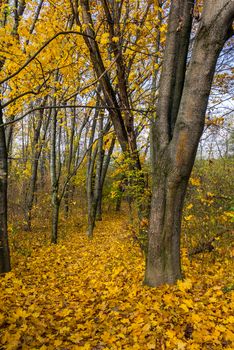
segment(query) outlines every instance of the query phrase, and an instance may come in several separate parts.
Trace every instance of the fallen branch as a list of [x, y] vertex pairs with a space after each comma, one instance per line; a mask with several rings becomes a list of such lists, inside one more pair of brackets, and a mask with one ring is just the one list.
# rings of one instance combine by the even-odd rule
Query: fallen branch
[[190, 250], [189, 255], [190, 257], [194, 255], [206, 252], [210, 252], [214, 250], [215, 248], [213, 244], [216, 240], [220, 238], [223, 234], [229, 231], [231, 231], [226, 229], [222, 231], [217, 235], [209, 240], [209, 241], [201, 243], [192, 249]]

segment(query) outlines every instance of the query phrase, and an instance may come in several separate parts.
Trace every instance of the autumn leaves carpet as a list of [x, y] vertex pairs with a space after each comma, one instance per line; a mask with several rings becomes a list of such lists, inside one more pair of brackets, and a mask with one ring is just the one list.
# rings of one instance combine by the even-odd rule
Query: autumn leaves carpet
[[209, 349], [217, 350], [222, 349], [231, 350], [234, 346], [233, 324], [234, 320], [233, 311], [232, 270], [232, 256], [231, 249], [224, 252], [217, 247], [214, 252], [199, 255], [190, 261], [183, 249], [183, 265], [186, 278], [175, 286], [165, 286], [155, 289], [151, 289], [142, 285], [144, 270], [144, 258], [138, 246], [131, 238], [131, 233], [127, 228], [127, 221], [118, 215], [98, 223], [94, 239], [90, 242], [85, 236], [85, 230], [76, 231], [73, 227], [67, 237], [57, 245], [35, 245], [29, 254], [18, 252], [12, 271], [0, 279], [0, 349], [14, 350], [35, 349], [47, 350], [86, 349], [92, 350], [113, 349], [137, 350], [158, 349], [186, 349], [190, 350]]

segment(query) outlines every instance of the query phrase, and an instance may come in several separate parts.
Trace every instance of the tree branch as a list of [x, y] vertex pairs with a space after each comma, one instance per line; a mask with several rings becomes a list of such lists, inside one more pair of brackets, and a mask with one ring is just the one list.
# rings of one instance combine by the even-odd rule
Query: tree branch
[[7, 77], [0, 81], [0, 85], [8, 81], [17, 75], [35, 59], [43, 49], [47, 46], [55, 39], [59, 36], [63, 35], [72, 34], [80, 35], [84, 37], [87, 37], [95, 41], [95, 39], [91, 36], [87, 34], [81, 32], [75, 31], [63, 31], [58, 33], [57, 33], [51, 38], [46, 41], [30, 58], [17, 70], [13, 73], [11, 74]]
[[[37, 107], [32, 109], [28, 111], [24, 114], [18, 118], [11, 121], [6, 122], [0, 125], [0, 127], [5, 126], [9, 126], [7, 125], [13, 124], [23, 119], [28, 115], [33, 112], [38, 111], [43, 109], [48, 110], [54, 109], [71, 108], [86, 108], [93, 109], [114, 110], [125, 111], [130, 109], [124, 108], [118, 108], [110, 106], [99, 106], [101, 107], [86, 105], [59, 105], [57, 106], [49, 106]], [[147, 114], [154, 111], [153, 109], [144, 110], [142, 109], [134, 109], [132, 108], [129, 110], [143, 114]]]

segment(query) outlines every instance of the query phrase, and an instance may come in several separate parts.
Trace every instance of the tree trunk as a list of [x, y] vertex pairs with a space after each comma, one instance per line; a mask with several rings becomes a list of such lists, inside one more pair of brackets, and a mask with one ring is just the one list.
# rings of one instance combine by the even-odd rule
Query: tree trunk
[[[176, 9], [179, 3], [185, 4], [179, 0], [172, 0], [165, 54], [160, 82], [159, 100], [156, 127], [153, 140], [154, 144], [153, 151], [155, 152], [153, 160], [155, 164], [153, 177], [152, 196], [147, 258], [145, 278], [145, 283], [150, 286], [156, 286], [166, 283], [172, 284], [182, 277], [181, 270], [180, 245], [181, 219], [184, 199], [189, 178], [194, 162], [199, 141], [203, 130], [207, 105], [216, 64], [219, 54], [228, 38], [233, 34], [232, 23], [234, 16], [234, 2], [229, 0], [206, 1], [204, 7], [199, 27], [195, 39], [191, 57], [184, 81], [177, 76], [182, 87], [180, 97], [173, 89], [175, 83], [173, 74], [168, 74], [175, 68], [175, 62], [170, 62], [171, 58], [170, 51], [174, 46], [173, 40], [176, 32], [180, 27]], [[182, 34], [177, 40], [184, 40]], [[177, 107], [172, 111], [173, 102]], [[183, 42], [177, 44], [182, 47]], [[177, 115], [173, 114], [178, 110]]]
[[[9, 272], [11, 268], [10, 263], [10, 257], [8, 241], [7, 220], [7, 186], [8, 176], [7, 155], [5, 133], [4, 126], [0, 126], [0, 273]], [[1, 105], [0, 106], [0, 125], [4, 124], [3, 123], [3, 119]]]
[[102, 221], [102, 191], [98, 201], [97, 208], [96, 217], [96, 221]]
[[[69, 151], [66, 167], [67, 165], [67, 173], [69, 177], [71, 170], [72, 161], [74, 157], [74, 141], [75, 131], [76, 119], [75, 110], [74, 112], [74, 116], [71, 121], [71, 125], [69, 129], [71, 134], [69, 140], [68, 132], [67, 135], [67, 141], [66, 141], [69, 145]], [[65, 217], [68, 218], [69, 210], [69, 203], [71, 191], [70, 189], [70, 185], [68, 182], [64, 195], [64, 205]]]
[[97, 209], [96, 220], [101, 221], [102, 219], [102, 200], [103, 188], [106, 176], [110, 162], [111, 158], [114, 148], [116, 140], [116, 138], [117, 137], [113, 136], [111, 142], [108, 152], [106, 156], [105, 161], [102, 167], [101, 182], [101, 188], [98, 201]]
[[[47, 131], [49, 122], [45, 119], [44, 132], [40, 141], [41, 128], [43, 125], [43, 115], [44, 111], [42, 110], [41, 110], [38, 116], [37, 126], [34, 130], [34, 134], [32, 146], [32, 173], [28, 188], [26, 191], [25, 198], [25, 212], [26, 230], [31, 231], [31, 226], [32, 212], [37, 184], [38, 172], [39, 158], [40, 160], [41, 153], [46, 136]], [[44, 105], [46, 101], [45, 97], [43, 104], [41, 105]]]
[[55, 189], [52, 194], [52, 224], [51, 239], [51, 243], [56, 244], [57, 244], [58, 236], [58, 226], [59, 216], [60, 202], [58, 199], [58, 197], [57, 190]]
[[[87, 153], [87, 172], [86, 187], [87, 193], [88, 215], [88, 221], [87, 236], [90, 238], [94, 237], [93, 236], [93, 232], [95, 220], [93, 216], [93, 200], [94, 196], [93, 189], [93, 172], [95, 160], [97, 152], [97, 146], [94, 151], [92, 146], [96, 129], [97, 119], [99, 115], [99, 111], [97, 108], [94, 115], [94, 118], [92, 124], [90, 137], [89, 142], [89, 149]], [[99, 106], [99, 104], [98, 99], [96, 105]]]
[[56, 147], [57, 143], [56, 141], [57, 131], [59, 132], [58, 139], [58, 148], [60, 145], [61, 129], [57, 130], [57, 111], [55, 109], [52, 113], [51, 124], [51, 144], [50, 165], [51, 187], [51, 193], [52, 215], [52, 220], [51, 239], [51, 243], [57, 244], [58, 226], [59, 212], [61, 200], [59, 197], [59, 181], [61, 168], [60, 159], [60, 154], [59, 149], [58, 151]]
[[180, 233], [182, 210], [189, 176], [183, 178], [172, 171], [168, 174], [167, 171], [166, 159], [165, 163], [161, 162], [157, 163], [158, 174], [156, 174], [157, 178], [157, 188], [154, 188], [152, 195], [150, 221], [150, 225], [148, 235], [149, 239], [147, 257], [147, 267], [145, 277], [145, 283], [150, 286], [167, 283], [172, 284], [178, 279], [182, 279], [180, 256]]

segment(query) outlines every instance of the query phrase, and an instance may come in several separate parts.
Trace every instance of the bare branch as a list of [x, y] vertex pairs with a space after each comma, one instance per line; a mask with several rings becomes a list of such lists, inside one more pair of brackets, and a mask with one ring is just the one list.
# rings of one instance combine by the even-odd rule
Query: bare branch
[[80, 108], [97, 109], [101, 109], [106, 110], [104, 109], [110, 110], [129, 111], [129, 110], [132, 111], [143, 114], [147, 114], [156, 111], [153, 109], [144, 110], [146, 109], [123, 108], [118, 108], [110, 106], [99, 106], [101, 107], [86, 105], [60, 105], [58, 106], [49, 106], [37, 107], [32, 109], [28, 111], [24, 114], [15, 120], [6, 122], [0, 125], [0, 127], [5, 126], [16, 123], [17, 122], [23, 119], [28, 115], [31, 113], [44, 109], [49, 110], [53, 109], [72, 108]]

